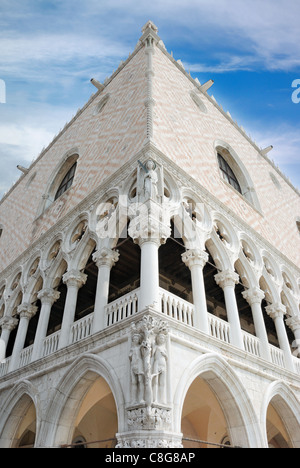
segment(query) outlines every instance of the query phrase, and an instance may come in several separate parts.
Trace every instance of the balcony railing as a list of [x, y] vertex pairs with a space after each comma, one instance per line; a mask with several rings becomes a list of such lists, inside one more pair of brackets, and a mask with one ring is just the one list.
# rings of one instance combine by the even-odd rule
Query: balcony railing
[[[193, 304], [161, 288], [159, 289], [160, 298], [160, 312], [164, 315], [185, 325], [193, 327], [195, 310]], [[138, 288], [110, 303], [105, 308], [105, 320], [106, 328], [111, 326], [135, 315], [139, 310], [138, 306], [140, 289]], [[70, 344], [76, 343], [92, 335], [92, 330], [94, 317], [94, 313], [92, 313], [73, 323], [70, 333]], [[208, 313], [209, 329], [210, 336], [225, 343], [230, 344], [230, 324], [218, 317]], [[260, 341], [257, 337], [244, 331], [242, 332], [243, 338], [244, 348], [246, 352], [257, 357], [261, 357]], [[45, 338], [41, 357], [45, 357], [54, 353], [58, 350], [60, 334], [60, 330]], [[269, 344], [272, 363], [281, 368], [285, 368], [285, 364], [283, 350]], [[20, 355], [19, 368], [26, 366], [31, 362], [33, 350], [33, 345], [24, 349]], [[10, 357], [0, 364], [0, 377], [6, 375], [9, 371], [9, 367]], [[295, 371], [300, 375], [300, 361], [297, 357], [293, 357]]]
[[107, 327], [112, 325], [123, 320], [124, 319], [132, 316], [138, 312], [138, 302], [139, 288], [133, 291], [110, 303], [105, 307], [106, 325]]

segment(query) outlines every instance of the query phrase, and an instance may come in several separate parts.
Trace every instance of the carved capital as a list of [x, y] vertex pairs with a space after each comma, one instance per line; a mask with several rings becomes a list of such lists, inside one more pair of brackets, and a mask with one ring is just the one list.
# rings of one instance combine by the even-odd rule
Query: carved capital
[[255, 303], [261, 304], [261, 303], [265, 296], [265, 294], [260, 288], [256, 287], [249, 289], [242, 292], [242, 295], [246, 301], [247, 301], [250, 306]]
[[92, 257], [98, 268], [102, 266], [106, 266], [110, 268], [112, 268], [119, 259], [119, 253], [118, 251], [103, 247], [99, 250], [94, 253]]
[[19, 320], [15, 317], [13, 317], [3, 316], [0, 321], [0, 325], [3, 331], [4, 330], [11, 331], [17, 327]]
[[170, 425], [171, 421], [171, 408], [153, 407], [149, 408], [145, 407], [138, 407], [138, 408], [127, 409], [127, 420], [129, 429], [134, 430], [152, 430], [165, 429]]
[[41, 301], [42, 305], [44, 304], [48, 304], [53, 305], [54, 302], [58, 300], [60, 296], [60, 292], [50, 288], [45, 288], [38, 292], [37, 296], [40, 301]]
[[182, 254], [182, 260], [190, 269], [194, 266], [197, 265], [201, 267], [203, 269], [208, 260], [209, 256], [206, 252], [199, 249], [191, 249], [186, 251], [186, 252]]
[[286, 313], [286, 308], [283, 304], [279, 303], [275, 303], [266, 307], [265, 309], [268, 315], [274, 320], [275, 320], [278, 318], [283, 318]]
[[75, 287], [79, 288], [84, 285], [87, 279], [87, 275], [79, 271], [75, 270], [71, 270], [69, 271], [63, 275], [63, 282], [69, 287]]
[[171, 230], [168, 213], [164, 212], [164, 208], [154, 202], [150, 201], [147, 203], [141, 204], [136, 211], [135, 216], [131, 221], [128, 230], [130, 237], [141, 246], [144, 242], [155, 242], [159, 246], [165, 243], [171, 234]]
[[300, 316], [292, 316], [286, 320], [286, 323], [290, 328], [294, 333], [296, 330], [300, 330]]
[[24, 303], [19, 306], [18, 305], [17, 311], [20, 317], [20, 318], [24, 318], [28, 320], [30, 320], [36, 313], [38, 309], [37, 307], [27, 303]]
[[226, 270], [219, 273], [214, 276], [216, 283], [223, 289], [226, 287], [234, 287], [239, 281], [239, 275], [233, 271], [231, 270]]

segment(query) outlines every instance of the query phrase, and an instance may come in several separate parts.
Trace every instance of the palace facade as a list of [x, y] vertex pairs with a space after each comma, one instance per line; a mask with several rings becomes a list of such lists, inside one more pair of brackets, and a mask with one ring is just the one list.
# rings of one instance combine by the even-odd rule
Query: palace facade
[[112, 447], [153, 448], [191, 447], [300, 448], [300, 210], [299, 193], [266, 155], [271, 148], [261, 149], [207, 92], [212, 82], [202, 84], [187, 73], [181, 63], [168, 53], [155, 25], [148, 21], [134, 51], [103, 84], [91, 80], [98, 90], [24, 173], [0, 203], [0, 320], [1, 342], [5, 347], [5, 358], [0, 365], [0, 446], [5, 448], [76, 446], [94, 448]]

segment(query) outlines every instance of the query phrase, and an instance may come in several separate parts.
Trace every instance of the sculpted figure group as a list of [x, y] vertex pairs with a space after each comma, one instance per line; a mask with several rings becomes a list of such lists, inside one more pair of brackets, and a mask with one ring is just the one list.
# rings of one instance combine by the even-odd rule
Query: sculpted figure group
[[144, 404], [149, 407], [153, 403], [166, 403], [166, 384], [167, 362], [168, 358], [166, 344], [167, 332], [161, 321], [158, 323], [151, 317], [144, 317], [144, 319], [136, 325], [133, 325], [132, 334], [132, 344], [129, 356], [131, 367], [131, 376], [132, 404]]

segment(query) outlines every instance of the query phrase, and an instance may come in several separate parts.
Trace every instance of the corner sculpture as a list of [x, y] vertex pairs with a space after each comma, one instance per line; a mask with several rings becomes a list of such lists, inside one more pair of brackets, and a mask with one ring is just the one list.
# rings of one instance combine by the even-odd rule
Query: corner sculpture
[[167, 363], [168, 355], [166, 345], [166, 341], [168, 332], [166, 322], [157, 319], [150, 316], [144, 316], [144, 318], [136, 324], [132, 324], [132, 344], [129, 355], [131, 366], [131, 401], [133, 405], [140, 404], [150, 407], [154, 403], [166, 404], [166, 385]]
[[127, 408], [128, 426], [132, 429], [156, 430], [164, 428], [170, 424], [171, 420], [171, 409], [166, 405], [167, 401], [167, 362], [168, 358], [167, 343], [168, 331], [166, 322], [148, 315], [131, 327], [131, 347], [129, 355], [131, 379], [131, 405]]

